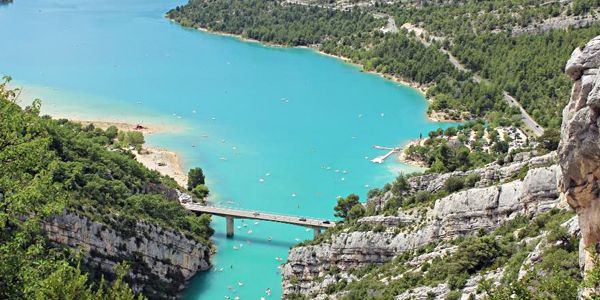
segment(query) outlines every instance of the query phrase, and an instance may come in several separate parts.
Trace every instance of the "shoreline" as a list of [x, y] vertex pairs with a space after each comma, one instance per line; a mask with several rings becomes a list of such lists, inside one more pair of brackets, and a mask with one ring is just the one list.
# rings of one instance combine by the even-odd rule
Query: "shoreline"
[[111, 126], [115, 126], [118, 130], [123, 131], [138, 131], [144, 134], [167, 133], [177, 132], [177, 129], [166, 125], [150, 124], [143, 123], [135, 124], [120, 121], [100, 120], [81, 120], [77, 118], [66, 117], [68, 120], [82, 124], [84, 126], [91, 124], [98, 128], [105, 130]]
[[133, 151], [135, 159], [149, 169], [157, 171], [162, 175], [172, 177], [180, 186], [180, 187], [185, 189], [188, 178], [183, 165], [181, 157], [177, 152], [161, 147], [150, 145], [144, 145], [141, 152]]
[[[182, 188], [186, 187], [188, 178], [183, 165], [181, 156], [176, 152], [163, 147], [144, 144], [141, 151], [132, 151], [136, 160], [150, 170], [155, 170], [164, 176], [168, 176], [174, 179]], [[105, 130], [110, 126], [114, 126], [120, 131], [136, 131], [141, 132], [145, 135], [157, 133], [165, 133], [174, 132], [169, 126], [150, 124], [152, 125], [145, 125], [140, 129], [137, 124], [133, 124], [124, 122], [115, 122], [103, 120], [78, 120], [75, 118], [66, 118], [69, 120], [84, 125], [92, 124], [96, 127]]]
[[400, 152], [396, 157], [396, 160], [407, 165], [414, 166], [426, 169], [430, 168], [424, 163], [426, 162], [411, 159], [406, 156], [405, 150], [414, 145], [419, 145], [423, 143], [426, 139], [427, 138], [423, 138], [421, 139], [417, 139], [411, 140], [403, 146]]
[[[426, 96], [429, 87], [394, 75], [372, 71], [365, 70], [363, 65], [352, 61], [350, 58], [325, 52], [313, 46], [290, 46], [262, 41], [255, 39], [244, 37], [238, 34], [216, 31], [202, 27], [186, 27], [192, 29], [211, 34], [234, 38], [244, 42], [257, 43], [265, 46], [277, 48], [288, 48], [309, 49], [319, 54], [337, 59], [360, 68], [360, 71], [366, 73], [376, 75], [384, 79], [392, 81], [398, 84], [412, 88], [419, 92], [424, 98], [428, 105], [433, 101]], [[456, 120], [446, 117], [446, 113], [434, 111], [430, 114], [426, 110], [425, 115], [428, 120], [432, 122], [463, 122], [460, 120]], [[180, 23], [175, 20], [165, 16], [166, 19], [183, 27]]]

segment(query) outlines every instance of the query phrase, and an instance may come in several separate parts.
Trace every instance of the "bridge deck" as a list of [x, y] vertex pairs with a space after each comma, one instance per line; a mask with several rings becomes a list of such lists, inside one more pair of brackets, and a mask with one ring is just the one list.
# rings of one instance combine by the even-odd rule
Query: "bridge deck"
[[330, 228], [336, 225], [334, 222], [328, 221], [330, 223], [324, 223], [323, 219], [308, 218], [293, 216], [281, 215], [277, 214], [253, 211], [207, 206], [191, 203], [185, 203], [187, 204], [182, 204], [185, 209], [196, 212], [205, 213], [218, 216], [248, 219], [253, 219], [292, 224], [315, 228]]

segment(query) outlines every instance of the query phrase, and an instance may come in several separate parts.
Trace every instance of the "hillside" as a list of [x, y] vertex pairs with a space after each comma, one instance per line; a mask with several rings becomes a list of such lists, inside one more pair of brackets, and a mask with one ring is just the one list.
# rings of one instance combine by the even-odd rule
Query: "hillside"
[[309, 46], [321, 51], [348, 59], [363, 66], [367, 71], [374, 71], [408, 81], [427, 90], [428, 98], [432, 99], [431, 109], [450, 119], [477, 118], [502, 118], [504, 122], [519, 124], [520, 114], [506, 102], [502, 90], [513, 96], [542, 127], [558, 128], [561, 121], [560, 111], [566, 103], [570, 87], [569, 79], [560, 72], [572, 49], [600, 33], [600, 28], [597, 22], [597, 3], [592, 1], [462, 1], [438, 4], [427, 1], [386, 4], [379, 2], [309, 1], [274, 1], [260, 0], [244, 1], [192, 0], [187, 4], [170, 11], [167, 16], [183, 25], [239, 35], [251, 39], [290, 46]]
[[327, 232], [321, 239], [302, 244], [292, 249], [282, 271], [284, 294], [287, 299], [575, 299], [596, 299], [600, 293], [597, 260], [599, 235], [597, 206], [598, 150], [598, 63], [600, 38], [596, 37], [581, 48], [575, 48], [565, 67], [565, 72], [574, 82], [571, 97], [565, 109], [559, 151], [539, 156], [532, 152], [523, 152], [502, 163], [494, 163], [478, 169], [440, 174], [401, 176], [382, 190], [373, 190], [365, 204], [351, 201], [352, 196], [339, 200], [335, 210], [345, 218], [345, 223]]
[[119, 149], [116, 130], [104, 130], [63, 120], [54, 120], [46, 116], [39, 116], [40, 106], [39, 100], [23, 109], [13, 102], [16, 98], [16, 92], [6, 88], [7, 78], [0, 86], [0, 199], [1, 206], [0, 265], [0, 299], [132, 299], [135, 292], [152, 299], [170, 298], [176, 295], [183, 285], [195, 272], [208, 269], [211, 246], [209, 239], [212, 234], [209, 216], [197, 217], [184, 210], [178, 203], [179, 188], [173, 179], [164, 177], [134, 161], [132, 153]]

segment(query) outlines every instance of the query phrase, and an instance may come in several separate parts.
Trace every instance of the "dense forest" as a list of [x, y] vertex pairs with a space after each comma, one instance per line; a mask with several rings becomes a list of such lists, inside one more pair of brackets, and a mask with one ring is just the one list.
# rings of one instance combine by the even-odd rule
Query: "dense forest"
[[110, 285], [101, 275], [86, 269], [80, 254], [73, 249], [49, 242], [42, 229], [42, 224], [49, 217], [70, 212], [88, 217], [118, 231], [129, 229], [131, 222], [142, 221], [178, 231], [195, 240], [208, 245], [213, 231], [209, 226], [210, 218], [206, 216], [198, 217], [185, 211], [177, 202], [167, 200], [164, 195], [152, 191], [151, 186], [177, 187], [175, 181], [149, 170], [133, 159], [129, 151], [109, 151], [113, 143], [119, 143], [116, 130], [104, 130], [64, 120], [54, 120], [46, 116], [39, 116], [41, 102], [37, 101], [23, 109], [14, 103], [16, 92], [6, 88], [7, 77], [0, 87], [0, 213], [0, 299], [132, 299], [137, 297], [125, 282], [128, 277], [123, 277], [129, 268], [140, 267], [126, 257], [115, 272], [120, 275]]

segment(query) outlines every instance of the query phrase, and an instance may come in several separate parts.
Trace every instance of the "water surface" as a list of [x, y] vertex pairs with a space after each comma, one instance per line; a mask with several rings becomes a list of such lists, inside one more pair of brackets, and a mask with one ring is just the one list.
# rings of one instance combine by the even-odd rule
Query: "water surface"
[[[248, 209], [332, 219], [335, 197], [357, 192], [364, 200], [367, 191], [393, 179], [399, 172], [411, 169], [391, 159], [379, 166], [368, 160], [383, 153], [372, 145], [395, 146], [405, 142], [440, 126], [425, 119], [426, 102], [418, 91], [361, 71], [356, 67], [306, 49], [276, 48], [183, 28], [165, 19], [163, 14], [185, 0], [21, 0], [0, 8], [0, 74], [10, 74], [19, 86], [25, 86], [24, 101], [33, 95], [42, 98], [44, 112], [57, 116], [74, 116], [85, 119], [96, 118], [171, 125], [183, 129], [177, 132], [146, 136], [147, 143], [170, 148], [181, 154], [186, 167], [201, 166], [207, 175], [214, 204]], [[242, 299], [279, 298], [281, 293], [278, 256], [285, 260], [289, 247], [313, 234], [300, 227], [260, 222], [236, 220], [236, 238], [226, 240], [224, 220], [215, 216], [213, 223], [216, 230], [215, 241], [218, 251], [213, 260], [215, 269], [194, 277], [185, 293], [187, 299], [221, 299], [238, 296]], [[267, 287], [274, 291], [269, 298], [265, 293]]]

